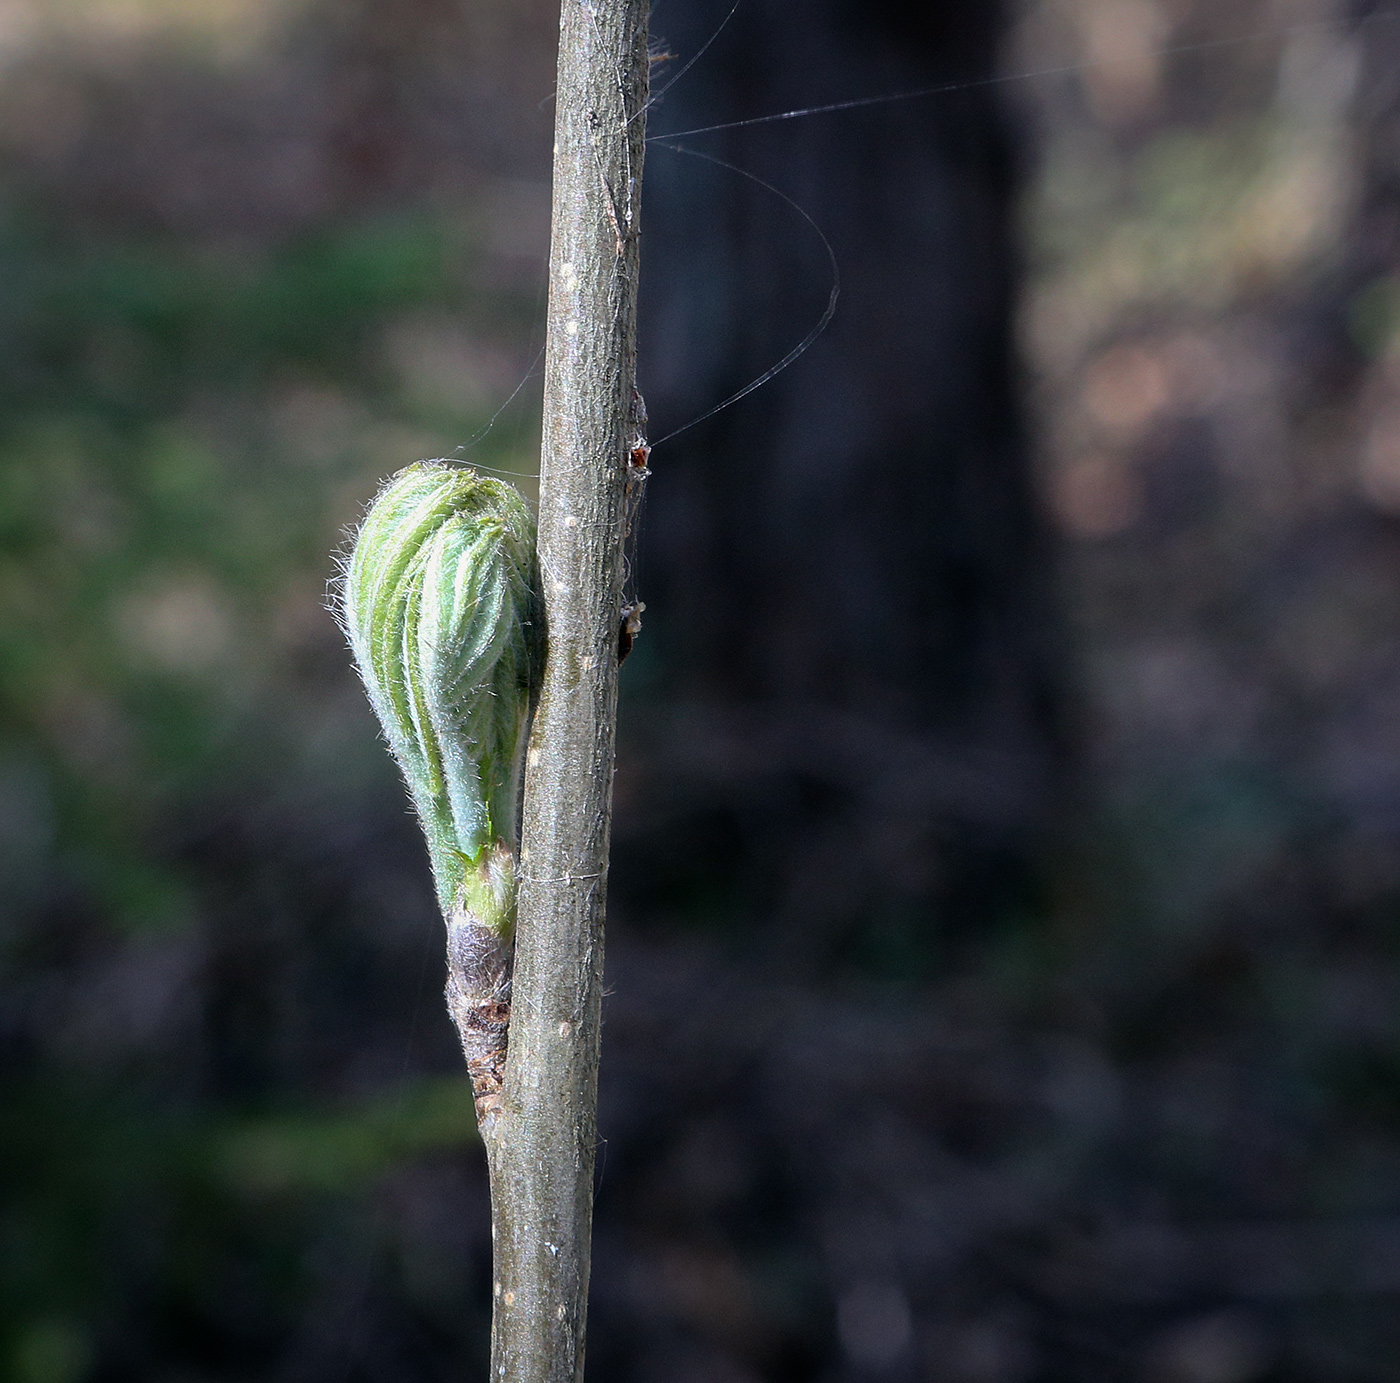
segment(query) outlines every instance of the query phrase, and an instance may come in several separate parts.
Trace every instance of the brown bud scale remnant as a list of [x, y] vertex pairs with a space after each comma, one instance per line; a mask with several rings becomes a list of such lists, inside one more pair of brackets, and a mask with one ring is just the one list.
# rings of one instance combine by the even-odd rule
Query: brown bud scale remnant
[[510, 949], [493, 930], [461, 908], [449, 916], [447, 930], [447, 981], [445, 995], [449, 1012], [457, 1028], [474, 1092], [478, 1126], [484, 1136], [489, 1133], [501, 1108], [510, 1013], [511, 971]]

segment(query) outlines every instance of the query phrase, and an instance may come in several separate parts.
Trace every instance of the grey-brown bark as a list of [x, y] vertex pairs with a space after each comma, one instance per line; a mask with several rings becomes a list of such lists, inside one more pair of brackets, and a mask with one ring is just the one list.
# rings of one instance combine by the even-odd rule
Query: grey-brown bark
[[527, 760], [513, 1000], [504, 1090], [496, 1117], [483, 1125], [491, 1169], [494, 1239], [492, 1377], [515, 1383], [560, 1383], [582, 1376], [592, 1208], [603, 923], [613, 768], [625, 489], [634, 385], [637, 224], [647, 80], [645, 0], [564, 0], [561, 19], [539, 543], [548, 650]]

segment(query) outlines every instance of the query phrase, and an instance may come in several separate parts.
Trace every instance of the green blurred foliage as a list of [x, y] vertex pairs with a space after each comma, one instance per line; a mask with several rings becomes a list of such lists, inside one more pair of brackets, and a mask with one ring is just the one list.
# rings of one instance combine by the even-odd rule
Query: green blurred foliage
[[[332, 711], [352, 685], [339, 634], [322, 606], [334, 547], [383, 474], [423, 455], [450, 454], [484, 426], [484, 389], [454, 391], [415, 367], [444, 333], [475, 322], [510, 345], [528, 320], [529, 301], [473, 287], [474, 249], [466, 212], [415, 209], [369, 214], [258, 246], [72, 231], [34, 204], [13, 198], [0, 229], [0, 878], [7, 906], [0, 946], [0, 982], [16, 1007], [44, 1003], [42, 976], [61, 974], [73, 957], [203, 934], [216, 880], [179, 850], [179, 821], [210, 799], [262, 801], [310, 789], [321, 798], [398, 788], [357, 703], [354, 736], [339, 737]], [[6, 1062], [0, 1118], [0, 1378], [15, 1383], [72, 1383], [88, 1375], [117, 1303], [136, 1295], [173, 1356], [190, 1353], [234, 1260], [256, 1275], [237, 1314], [269, 1338], [292, 1323], [315, 1275], [305, 1256], [318, 1234], [346, 1235], [352, 1256], [374, 1257], [365, 1199], [378, 1178], [417, 1159], [474, 1148], [474, 1120], [465, 1076], [405, 1074], [388, 1092], [322, 1095], [283, 1084], [221, 1102], [189, 1086], [190, 1073], [144, 1052], [96, 1057], [78, 1048]], [[529, 468], [532, 430], [518, 421], [496, 426], [470, 457], [506, 471]]]
[[245, 1257], [257, 1274], [245, 1287], [264, 1296], [255, 1309], [272, 1332], [303, 1302], [309, 1277], [305, 1254], [332, 1212], [351, 1239], [347, 1247], [367, 1265], [373, 1256], [356, 1202], [376, 1179], [416, 1158], [454, 1153], [476, 1142], [471, 1090], [456, 1076], [428, 1079], [346, 1109], [235, 1116], [158, 1108], [107, 1089], [66, 1084], [8, 1093], [0, 1123], [0, 1175], [9, 1189], [0, 1254], [7, 1316], [0, 1376], [23, 1381], [82, 1377], [90, 1352], [90, 1335], [129, 1290], [132, 1276], [159, 1286], [163, 1313], [196, 1320], [220, 1299], [232, 1254]]
[[[48, 820], [53, 849], [114, 912], [137, 925], [158, 923], [178, 893], [177, 880], [153, 876], [132, 837], [170, 797], [238, 763], [266, 765], [288, 750], [262, 699], [279, 674], [278, 620], [323, 589], [338, 531], [384, 470], [416, 456], [390, 454], [385, 440], [450, 451], [483, 420], [415, 400], [382, 357], [385, 328], [415, 310], [462, 311], [466, 292], [454, 266], [468, 250], [445, 217], [400, 215], [301, 237], [261, 253], [211, 250], [197, 245], [73, 240], [16, 213], [0, 242], [6, 285], [0, 381], [0, 612], [0, 706], [17, 740], [7, 760], [47, 809], [29, 817]], [[520, 466], [520, 439], [493, 437], [472, 456], [496, 466]], [[15, 849], [14, 868], [35, 867], [34, 850]]]

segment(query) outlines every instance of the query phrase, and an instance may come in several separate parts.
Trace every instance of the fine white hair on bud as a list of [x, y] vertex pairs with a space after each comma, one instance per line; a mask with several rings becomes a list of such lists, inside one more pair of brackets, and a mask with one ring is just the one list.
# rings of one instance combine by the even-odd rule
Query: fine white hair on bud
[[445, 461], [413, 464], [390, 479], [375, 498], [355, 536], [339, 595], [339, 610], [359, 671], [425, 831], [439, 902], [446, 917], [467, 916], [506, 942], [513, 927], [515, 834], [520, 765], [541, 642], [533, 517], [512, 486]]

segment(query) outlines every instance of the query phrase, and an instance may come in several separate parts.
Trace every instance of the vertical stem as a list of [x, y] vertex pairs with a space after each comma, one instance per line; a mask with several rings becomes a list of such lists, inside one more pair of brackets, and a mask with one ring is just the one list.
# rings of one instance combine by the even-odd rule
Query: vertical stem
[[646, 0], [563, 0], [557, 90], [553, 212], [538, 549], [548, 636], [547, 658], [527, 756], [513, 991], [504, 1092], [499, 1115], [484, 1131], [491, 1173], [494, 1249], [492, 1383], [574, 1383], [582, 1377], [591, 1231], [604, 908], [610, 824], [624, 528], [623, 500], [634, 389], [638, 217], [648, 71]]

